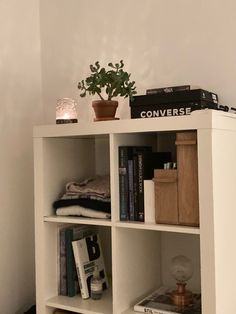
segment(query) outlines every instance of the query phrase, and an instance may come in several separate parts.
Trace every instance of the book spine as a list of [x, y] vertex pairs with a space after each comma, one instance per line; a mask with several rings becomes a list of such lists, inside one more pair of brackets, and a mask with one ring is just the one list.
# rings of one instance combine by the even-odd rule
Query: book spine
[[[141, 220], [140, 220], [139, 213], [140, 204], [139, 197], [139, 183], [140, 175], [138, 161], [138, 153], [142, 154], [146, 152], [150, 152], [152, 151], [152, 147], [150, 146], [142, 146], [138, 147], [135, 147], [133, 150], [132, 158], [133, 162], [133, 193], [134, 213], [134, 221], [143, 221], [141, 217]], [[143, 197], [143, 206], [140, 207], [144, 209], [144, 194]], [[144, 178], [143, 175], [145, 173], [142, 173], [142, 183]]]
[[136, 153], [133, 157], [133, 191], [134, 209], [134, 220], [137, 221], [138, 221], [138, 176], [137, 161], [137, 157]]
[[125, 221], [129, 219], [128, 211], [129, 211], [128, 181], [128, 148], [120, 145], [119, 150], [119, 189], [120, 209], [120, 219], [121, 221]]
[[[128, 160], [128, 175], [129, 193], [129, 217], [130, 221], [134, 221], [135, 220], [134, 207], [134, 188], [133, 167], [133, 159], [129, 159], [131, 160]], [[133, 157], [132, 155], [131, 158]]]
[[66, 247], [66, 257], [67, 277], [67, 295], [70, 297], [72, 297], [76, 295], [78, 289], [76, 288], [77, 284], [76, 279], [76, 273], [75, 262], [73, 253], [72, 242], [74, 237], [73, 236], [73, 228], [68, 228], [70, 229], [66, 229], [65, 235]]
[[190, 90], [190, 85], [182, 85], [178, 86], [174, 86], [159, 88], [147, 89], [146, 92], [147, 95], [153, 94], [168, 93], [178, 91], [183, 91]]
[[152, 223], [152, 224], [156, 222], [155, 219], [155, 190], [154, 181], [152, 180], [144, 180], [144, 199], [145, 217], [145, 223]]
[[66, 257], [66, 247], [65, 234], [65, 230], [63, 229], [59, 231], [59, 258], [60, 262], [59, 262], [60, 272], [60, 276], [59, 293], [60, 295], [67, 296], [67, 276]]
[[175, 103], [153, 104], [142, 105], [132, 106], [131, 109], [131, 118], [139, 118], [170, 117], [187, 115], [191, 114], [192, 111], [204, 109], [214, 109], [218, 110], [218, 105], [212, 102], [203, 101], [203, 100], [201, 101], [195, 102]]
[[143, 155], [142, 153], [138, 153], [137, 156], [137, 178], [138, 196], [138, 215], [137, 220], [141, 222], [144, 222], [144, 180], [143, 176], [144, 172], [144, 160]]
[[209, 103], [218, 104], [218, 96], [217, 94], [200, 89], [194, 89], [190, 90], [166, 93], [162, 93], [143, 95], [138, 95], [133, 97], [132, 101], [130, 100], [130, 107], [141, 106], [149, 106], [153, 105], [159, 107], [159, 106], [163, 108], [163, 105], [172, 105], [168, 108], [176, 108], [183, 104], [192, 103], [199, 103], [202, 101]]
[[81, 296], [83, 299], [87, 299], [89, 298], [89, 294], [87, 293], [84, 285], [87, 285], [87, 283], [82, 282], [82, 280], [85, 276], [86, 275], [82, 274], [84, 270], [83, 267], [82, 262], [80, 256], [78, 245], [78, 241], [73, 241], [72, 244], [74, 257], [75, 259], [76, 268], [78, 279], [81, 295]]

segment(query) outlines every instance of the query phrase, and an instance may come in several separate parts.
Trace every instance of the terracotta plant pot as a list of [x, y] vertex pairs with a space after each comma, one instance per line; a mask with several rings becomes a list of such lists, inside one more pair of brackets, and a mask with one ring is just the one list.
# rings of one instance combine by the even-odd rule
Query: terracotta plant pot
[[94, 109], [95, 114], [96, 118], [93, 120], [96, 121], [115, 120], [119, 118], [115, 118], [116, 111], [118, 106], [118, 101], [109, 100], [111, 101], [105, 100], [97, 100], [92, 102], [92, 106]]

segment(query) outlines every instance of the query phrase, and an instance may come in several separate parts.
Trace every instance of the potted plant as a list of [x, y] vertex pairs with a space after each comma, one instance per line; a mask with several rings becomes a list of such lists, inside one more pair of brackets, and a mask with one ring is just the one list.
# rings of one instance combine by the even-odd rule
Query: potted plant
[[136, 93], [135, 81], [130, 80], [130, 74], [123, 70], [124, 64], [122, 59], [119, 63], [108, 63], [108, 69], [102, 68], [97, 60], [94, 65], [90, 65], [91, 74], [84, 80], [78, 83], [78, 88], [83, 92], [79, 95], [84, 98], [87, 94], [92, 95], [97, 94], [100, 99], [92, 102], [96, 117], [95, 121], [109, 120], [118, 119], [114, 117], [118, 106], [118, 101], [114, 100], [115, 97], [120, 96], [125, 98], [130, 96], [131, 100]]

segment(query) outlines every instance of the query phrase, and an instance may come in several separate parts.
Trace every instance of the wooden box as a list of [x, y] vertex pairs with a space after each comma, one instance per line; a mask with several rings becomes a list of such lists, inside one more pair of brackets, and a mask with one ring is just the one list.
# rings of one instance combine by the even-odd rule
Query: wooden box
[[173, 169], [166, 170], [158, 169], [154, 171], [155, 195], [155, 213], [156, 223], [178, 224], [178, 199], [177, 178], [177, 170]]
[[177, 132], [176, 135], [177, 159], [178, 179], [178, 198], [179, 220], [179, 224], [195, 226], [199, 226], [199, 208], [198, 185], [198, 173], [197, 150], [197, 131], [187, 131], [185, 132]]
[[177, 169], [159, 169], [154, 171], [155, 195], [155, 213], [156, 223], [176, 224], [192, 226], [199, 226], [199, 211], [198, 188], [198, 176], [197, 153], [197, 135], [196, 131], [188, 131], [186, 132], [179, 132], [176, 134], [177, 162]]

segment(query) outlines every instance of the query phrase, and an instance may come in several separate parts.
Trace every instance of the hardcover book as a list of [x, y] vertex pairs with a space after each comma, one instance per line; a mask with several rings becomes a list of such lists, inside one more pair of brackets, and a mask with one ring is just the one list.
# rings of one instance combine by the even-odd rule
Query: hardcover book
[[65, 240], [66, 262], [66, 266], [67, 288], [67, 296], [72, 297], [79, 293], [79, 289], [78, 280], [77, 276], [75, 263], [72, 245], [72, 241], [76, 240], [81, 239], [84, 237], [93, 233], [93, 229], [89, 226], [75, 226], [69, 227], [65, 229]]
[[172, 157], [170, 152], [151, 152], [145, 151], [143, 152], [138, 152], [137, 155], [137, 164], [136, 168], [137, 174], [137, 187], [138, 193], [137, 191], [138, 205], [138, 211], [137, 220], [141, 222], [145, 222], [144, 203], [144, 180], [148, 180], [153, 179], [154, 175], [154, 169], [163, 169], [164, 167], [164, 163], [172, 161]]
[[[159, 104], [154, 101], [147, 103], [135, 103], [131, 104], [131, 119], [138, 118], [146, 118], [165, 117], [182, 116], [186, 115], [190, 115], [192, 111], [204, 109], [212, 109], [219, 110], [219, 107], [217, 103], [201, 100], [197, 101], [186, 102], [176, 103], [171, 103], [173, 102], [167, 103]], [[156, 95], [146, 95], [147, 97]]]
[[65, 228], [61, 228], [59, 231], [59, 295], [67, 296], [67, 277], [66, 258], [66, 252], [65, 233]]
[[179, 91], [184, 91], [192, 89], [190, 85], [181, 85], [179, 86], [170, 86], [166, 87], [158, 88], [147, 89], [146, 92], [147, 95], [150, 94], [167, 93]]
[[128, 204], [129, 206], [128, 199], [128, 150], [126, 147], [120, 146], [119, 149], [119, 190], [120, 210], [120, 221], [124, 221], [129, 219], [128, 212]]
[[201, 314], [201, 294], [193, 294], [193, 301], [189, 305], [182, 307], [173, 304], [171, 296], [171, 289], [167, 287], [162, 286], [151, 294], [143, 299], [134, 306], [134, 311], [145, 313], [154, 314]]
[[81, 295], [84, 300], [90, 297], [90, 283], [93, 273], [95, 269], [99, 271], [100, 276], [102, 279], [103, 286], [103, 290], [107, 289], [108, 287], [107, 275], [106, 274], [103, 256], [101, 244], [98, 232], [95, 234], [91, 235], [79, 240], [72, 242], [74, 256], [75, 260], [78, 279], [80, 287]]
[[191, 90], [175, 91], [168, 93], [161, 93], [145, 95], [140, 95], [134, 96], [131, 102], [130, 103], [131, 106], [146, 105], [157, 104], [172, 104], [192, 102], [206, 101], [206, 102], [218, 104], [218, 95], [209, 91], [201, 89], [193, 89]]
[[188, 89], [188, 86], [177, 86], [176, 88], [172, 87], [157, 89], [149, 90], [146, 95], [137, 95], [133, 97], [132, 101], [130, 101], [131, 118], [142, 118], [165, 117], [178, 116], [189, 115], [192, 111], [196, 110], [207, 109], [212, 109], [219, 110], [218, 99], [218, 94], [205, 90], [199, 88], [195, 89]]

